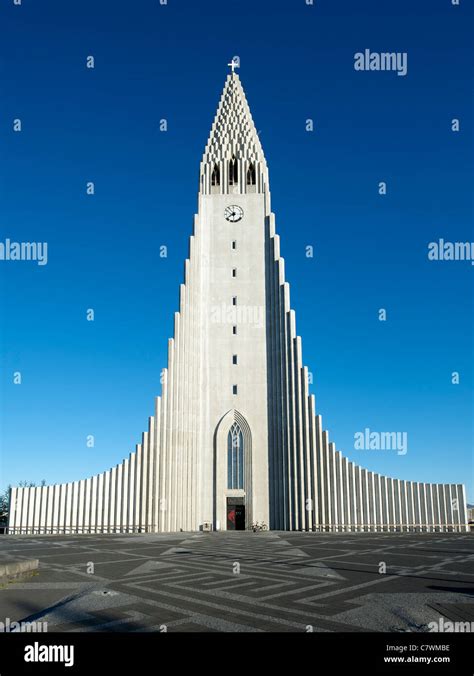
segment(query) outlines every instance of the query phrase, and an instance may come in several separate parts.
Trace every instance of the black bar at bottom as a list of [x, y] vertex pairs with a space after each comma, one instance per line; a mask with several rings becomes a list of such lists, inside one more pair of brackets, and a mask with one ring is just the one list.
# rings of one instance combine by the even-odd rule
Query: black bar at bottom
[[154, 674], [173, 668], [224, 672], [235, 669], [244, 670], [257, 666], [256, 659], [267, 674], [272, 667], [283, 669], [282, 661], [298, 670], [310, 670], [309, 674], [328, 673], [334, 668], [337, 672], [371, 674], [402, 674], [407, 673], [472, 675], [474, 671], [472, 634], [468, 633], [295, 633], [164, 633], [4, 633], [0, 634], [0, 676], [15, 676], [22, 674], [87, 674], [104, 672], [108, 675], [127, 673], [135, 675]]

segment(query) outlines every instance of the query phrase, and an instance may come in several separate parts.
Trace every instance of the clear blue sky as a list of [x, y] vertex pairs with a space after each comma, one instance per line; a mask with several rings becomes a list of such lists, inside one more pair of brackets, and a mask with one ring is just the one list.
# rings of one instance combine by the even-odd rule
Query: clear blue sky
[[[151, 413], [166, 355], [196, 204], [199, 163], [232, 55], [242, 57], [240, 74], [269, 164], [273, 204], [306, 363], [313, 374], [317, 408], [338, 449], [369, 469], [405, 479], [467, 483], [469, 500], [474, 501], [472, 462], [473, 440], [473, 267], [467, 262], [429, 262], [426, 245], [432, 240], [472, 241], [472, 4], [453, 7], [449, 0], [317, 1], [311, 8], [304, 1], [246, 0], [172, 0], [164, 7], [156, 0], [42, 0], [23, 0], [22, 6], [2, 2], [0, 149], [2, 159], [0, 240], [48, 241], [49, 264], [1, 262], [1, 487], [24, 479], [51, 483], [84, 478], [116, 464], [135, 447]], [[366, 50], [408, 52], [408, 74], [354, 71], [354, 52]], [[376, 431], [399, 431], [408, 433], [408, 453], [354, 451], [354, 434], [366, 428]], [[95, 181], [96, 196], [85, 195], [86, 181]], [[14, 118], [22, 119], [22, 133], [11, 132]], [[388, 195], [378, 195], [378, 181], [387, 181]], [[461, 132], [451, 132], [451, 119], [461, 119]], [[95, 56], [95, 70], [84, 67], [87, 55]], [[86, 322], [86, 308], [95, 308], [95, 322]], [[315, 132], [304, 131], [307, 118], [315, 119]], [[387, 322], [378, 321], [378, 308], [387, 308]], [[159, 132], [159, 119], [168, 119], [168, 132]], [[168, 246], [168, 259], [159, 258], [159, 245]], [[314, 259], [305, 258], [305, 246], [314, 245]], [[22, 372], [22, 385], [11, 382], [14, 371]], [[460, 372], [460, 385], [451, 384], [451, 372]], [[95, 435], [95, 448], [85, 446], [89, 434]]]

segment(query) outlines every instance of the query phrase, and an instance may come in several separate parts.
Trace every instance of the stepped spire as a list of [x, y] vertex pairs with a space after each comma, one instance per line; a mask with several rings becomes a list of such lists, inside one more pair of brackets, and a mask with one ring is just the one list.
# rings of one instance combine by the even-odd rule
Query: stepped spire
[[234, 71], [235, 65], [232, 61], [232, 72], [227, 77], [201, 164], [201, 189], [204, 194], [215, 192], [223, 194], [228, 193], [264, 192], [268, 184], [268, 171], [263, 151], [244, 91], [239, 76]]

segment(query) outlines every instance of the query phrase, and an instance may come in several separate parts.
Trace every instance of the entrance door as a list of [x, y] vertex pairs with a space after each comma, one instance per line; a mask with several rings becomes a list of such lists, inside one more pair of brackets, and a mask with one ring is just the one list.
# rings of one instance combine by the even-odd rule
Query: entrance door
[[235, 504], [239, 498], [233, 500], [234, 501], [229, 500], [227, 504], [227, 530], [245, 530], [245, 504]]
[[236, 515], [235, 522], [235, 529], [238, 530], [245, 530], [245, 505], [236, 505], [235, 510]]

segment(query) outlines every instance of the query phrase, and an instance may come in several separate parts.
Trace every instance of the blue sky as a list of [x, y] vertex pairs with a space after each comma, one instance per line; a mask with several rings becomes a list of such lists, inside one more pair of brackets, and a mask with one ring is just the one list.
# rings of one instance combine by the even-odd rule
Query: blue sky
[[[2, 65], [0, 241], [48, 241], [48, 265], [0, 261], [1, 301], [1, 487], [24, 479], [51, 483], [84, 478], [116, 464], [134, 448], [151, 414], [167, 352], [197, 196], [199, 163], [232, 56], [241, 57], [240, 74], [269, 165], [272, 199], [305, 361], [313, 375], [317, 408], [338, 449], [367, 468], [396, 477], [422, 481], [465, 482], [473, 503], [473, 268], [468, 261], [436, 262], [427, 260], [427, 244], [435, 240], [472, 241], [472, 9], [467, 1], [456, 7], [446, 0], [351, 1], [272, 1], [172, 0], [164, 7], [158, 1], [24, 0], [21, 6], [2, 3]], [[365, 50], [408, 53], [408, 73], [354, 71], [354, 53]], [[354, 434], [365, 429], [408, 433], [408, 453], [354, 450]], [[96, 195], [86, 196], [86, 182], [94, 180]], [[451, 119], [460, 118], [460, 133], [451, 132]], [[378, 182], [387, 181], [387, 196], [378, 195]], [[22, 119], [22, 132], [12, 132], [12, 120]], [[86, 309], [94, 308], [95, 322], [86, 322]], [[314, 133], [304, 130], [307, 118], [314, 119]], [[84, 67], [89, 54], [95, 57], [94, 70]], [[387, 322], [378, 321], [378, 309], [387, 309]], [[15, 371], [22, 373], [22, 385], [12, 384]], [[168, 258], [159, 258], [159, 246], [168, 246]], [[460, 372], [460, 384], [451, 384], [452, 371]], [[168, 120], [168, 132], [159, 132], [161, 118]], [[314, 259], [304, 255], [308, 244], [314, 247]], [[95, 447], [86, 447], [87, 435], [95, 436]]]

